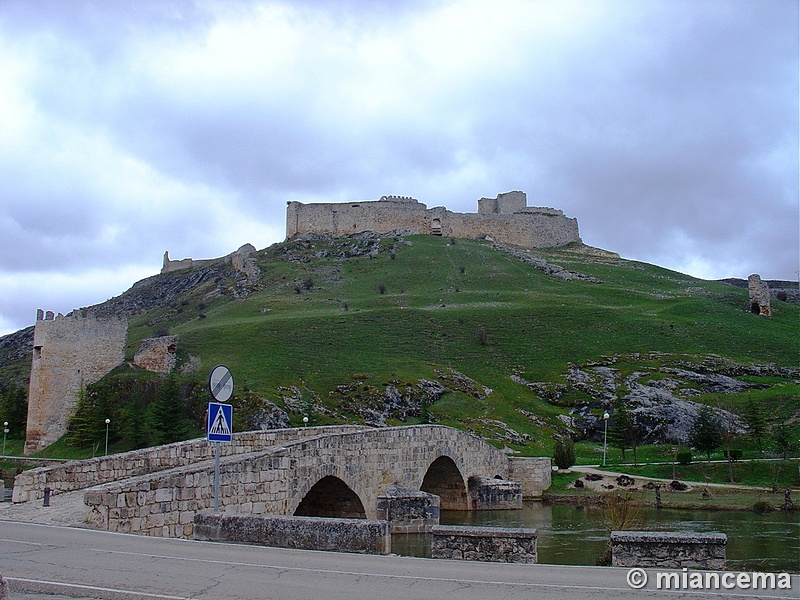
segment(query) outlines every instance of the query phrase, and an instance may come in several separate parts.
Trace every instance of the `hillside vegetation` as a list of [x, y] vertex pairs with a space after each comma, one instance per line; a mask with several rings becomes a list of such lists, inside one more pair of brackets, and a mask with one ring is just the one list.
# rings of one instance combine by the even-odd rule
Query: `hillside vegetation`
[[[206, 377], [214, 364], [226, 364], [236, 381], [235, 428], [283, 425], [320, 424], [347, 421], [383, 425], [431, 421], [473, 431], [497, 446], [532, 455], [551, 454], [554, 436], [569, 434], [581, 443], [580, 452], [596, 452], [602, 425], [601, 416], [615, 398], [627, 397], [647, 409], [637, 395], [645, 388], [656, 405], [661, 391], [690, 403], [721, 405], [735, 413], [756, 402], [767, 419], [767, 429], [782, 422], [792, 428], [794, 439], [800, 435], [799, 308], [774, 299], [772, 319], [749, 314], [747, 291], [720, 283], [704, 281], [652, 265], [630, 261], [583, 246], [510, 253], [486, 241], [417, 236], [402, 237], [363, 235], [340, 239], [306, 239], [274, 245], [255, 254], [261, 276], [245, 283], [228, 264], [190, 269], [149, 278], [105, 306], [104, 311], [125, 310], [131, 314], [127, 358], [131, 359], [143, 338], [167, 334], [179, 336], [178, 378], [194, 403], [187, 416], [200, 427]], [[106, 383], [155, 377], [124, 365], [107, 377]], [[668, 413], [650, 415], [665, 431], [671, 427]]]

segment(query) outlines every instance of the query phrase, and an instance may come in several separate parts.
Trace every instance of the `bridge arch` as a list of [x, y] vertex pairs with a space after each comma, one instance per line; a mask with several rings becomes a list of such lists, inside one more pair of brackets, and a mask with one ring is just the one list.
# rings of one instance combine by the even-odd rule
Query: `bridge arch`
[[312, 486], [303, 497], [294, 512], [294, 516], [309, 516], [335, 518], [366, 518], [366, 512], [363, 503], [356, 492], [351, 489], [342, 479], [333, 475], [328, 475], [323, 477]]
[[440, 496], [440, 508], [444, 510], [469, 510], [469, 494], [463, 475], [453, 459], [445, 454], [435, 459], [429, 466], [424, 476], [420, 489], [422, 491]]

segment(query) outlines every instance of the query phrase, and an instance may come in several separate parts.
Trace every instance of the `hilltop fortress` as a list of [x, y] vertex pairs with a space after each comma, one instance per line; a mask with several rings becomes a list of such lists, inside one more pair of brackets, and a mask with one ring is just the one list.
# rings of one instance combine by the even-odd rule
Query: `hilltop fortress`
[[561, 210], [542, 207], [528, 207], [526, 194], [520, 190], [500, 194], [495, 198], [479, 198], [477, 213], [456, 213], [441, 207], [429, 208], [414, 198], [398, 196], [383, 196], [377, 201], [342, 203], [320, 203], [306, 204], [295, 201], [287, 202], [287, 240], [306, 234], [348, 235], [368, 231], [383, 233], [400, 230], [423, 234], [459, 238], [485, 238], [501, 243], [527, 248], [563, 246], [573, 242], [581, 242], [576, 219], [566, 217]]

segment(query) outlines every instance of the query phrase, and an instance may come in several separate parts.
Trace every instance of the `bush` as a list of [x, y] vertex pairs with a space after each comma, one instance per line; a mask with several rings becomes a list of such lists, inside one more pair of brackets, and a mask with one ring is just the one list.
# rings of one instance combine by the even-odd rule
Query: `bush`
[[724, 458], [732, 460], [730, 461], [735, 462], [741, 459], [743, 455], [743, 451], [740, 449], [731, 449], [730, 451], [726, 450], [724, 452]]
[[753, 505], [752, 509], [754, 513], [761, 514], [765, 514], [772, 511], [772, 506], [768, 502], [764, 501], [758, 501]]
[[676, 459], [680, 465], [687, 465], [691, 463], [692, 459], [692, 455], [691, 451], [681, 451], [676, 454]]
[[576, 458], [573, 443], [570, 437], [564, 436], [555, 439], [554, 455], [553, 459], [559, 470], [563, 470], [568, 469], [575, 464], [575, 460]]
[[378, 286], [378, 290], [381, 295], [385, 294], [385, 293], [387, 290], [386, 286], [382, 284]]

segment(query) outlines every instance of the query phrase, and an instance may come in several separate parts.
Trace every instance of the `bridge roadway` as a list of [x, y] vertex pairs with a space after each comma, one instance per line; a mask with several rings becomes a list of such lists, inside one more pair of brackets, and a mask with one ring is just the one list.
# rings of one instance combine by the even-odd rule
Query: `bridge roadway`
[[41, 597], [37, 593], [59, 594], [72, 597], [123, 600], [253, 599], [306, 600], [321, 598], [328, 600], [420, 600], [456, 597], [460, 600], [531, 600], [603, 600], [690, 597], [695, 600], [731, 598], [799, 598], [800, 578], [793, 576], [791, 590], [768, 591], [736, 590], [676, 592], [655, 590], [650, 582], [645, 590], [631, 590], [626, 583], [627, 568], [502, 564], [291, 550], [152, 537], [0, 520], [0, 570], [12, 585], [11, 600]]

